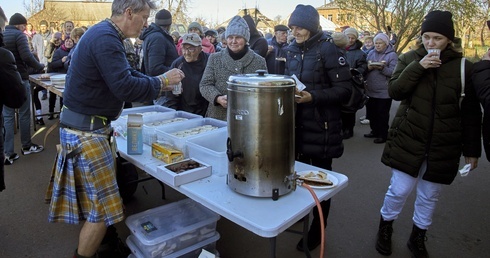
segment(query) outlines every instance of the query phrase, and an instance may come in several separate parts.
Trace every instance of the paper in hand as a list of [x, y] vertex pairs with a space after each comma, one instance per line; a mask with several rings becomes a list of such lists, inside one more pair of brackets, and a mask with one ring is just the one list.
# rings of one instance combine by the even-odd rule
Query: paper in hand
[[471, 164], [467, 164], [464, 166], [460, 169], [459, 168], [459, 172], [463, 178], [464, 177], [467, 176], [469, 173], [471, 168]]
[[299, 90], [297, 91], [302, 91], [307, 87], [296, 77], [297, 76], [293, 74], [292, 77], [295, 80], [296, 84], [296, 88]]

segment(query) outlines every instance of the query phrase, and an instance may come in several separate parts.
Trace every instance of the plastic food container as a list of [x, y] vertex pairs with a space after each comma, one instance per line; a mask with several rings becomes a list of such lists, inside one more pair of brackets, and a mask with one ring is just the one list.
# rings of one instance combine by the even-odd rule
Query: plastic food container
[[[163, 257], [170, 258], [197, 258], [201, 252], [202, 248], [212, 253], [217, 253], [216, 248], [216, 242], [219, 240], [220, 236], [217, 231], [213, 237], [207, 239], [188, 247], [170, 254]], [[131, 249], [132, 253], [130, 256], [134, 258], [143, 258], [148, 257], [140, 250], [135, 242], [139, 241], [134, 236], [130, 234], [126, 240], [127, 245]]]
[[228, 158], [226, 153], [227, 149], [226, 142], [228, 137], [227, 133], [224, 133], [219, 131], [215, 131], [201, 136], [197, 136], [188, 140], [187, 141], [187, 146], [189, 157], [195, 159], [200, 160], [212, 166], [212, 173], [219, 176], [223, 176], [227, 175], [228, 171]]
[[163, 114], [169, 112], [177, 112], [173, 109], [157, 105], [153, 105], [151, 106], [145, 106], [133, 108], [124, 109], [121, 113], [120, 117], [116, 120], [111, 123], [112, 126], [117, 134], [122, 137], [126, 139], [127, 135], [127, 124], [128, 114], [141, 114], [143, 117], [143, 124], [155, 121]]
[[143, 143], [148, 144], [146, 145], [151, 145], [152, 143], [157, 141], [157, 136], [155, 132], [155, 129], [161, 128], [168, 125], [182, 122], [187, 121], [193, 119], [202, 119], [202, 116], [183, 111], [178, 111], [174, 112], [166, 112], [162, 113], [157, 116], [152, 117], [153, 122], [149, 120], [143, 124]]
[[190, 199], [185, 199], [180, 201], [168, 204], [129, 216], [126, 220], [126, 224], [135, 237], [135, 244], [143, 254], [144, 257], [159, 257], [171, 254], [213, 237], [216, 235], [216, 224], [220, 217], [219, 215]]
[[225, 134], [227, 133], [227, 123], [228, 122], [211, 118], [205, 118], [201, 119], [195, 119], [187, 121], [182, 122], [177, 124], [173, 124], [155, 130], [157, 135], [158, 141], [164, 142], [171, 145], [177, 149], [182, 151], [187, 158], [188, 156], [188, 152], [186, 146], [186, 141], [190, 139], [198, 136], [202, 136], [211, 132], [220, 130], [219, 131]]

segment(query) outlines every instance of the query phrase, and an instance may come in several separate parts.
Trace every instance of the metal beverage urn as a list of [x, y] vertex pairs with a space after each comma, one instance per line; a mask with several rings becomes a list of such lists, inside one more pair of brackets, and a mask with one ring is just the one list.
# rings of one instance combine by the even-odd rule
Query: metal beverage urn
[[294, 79], [288, 76], [265, 74], [265, 71], [257, 71], [257, 74], [232, 75], [228, 78], [228, 100], [227, 117], [228, 127], [227, 154], [229, 162], [227, 181], [228, 186], [235, 191], [245, 195], [259, 197], [271, 197], [275, 200], [295, 189], [294, 172], [295, 155], [294, 146], [294, 112], [295, 108], [294, 95], [296, 85]]

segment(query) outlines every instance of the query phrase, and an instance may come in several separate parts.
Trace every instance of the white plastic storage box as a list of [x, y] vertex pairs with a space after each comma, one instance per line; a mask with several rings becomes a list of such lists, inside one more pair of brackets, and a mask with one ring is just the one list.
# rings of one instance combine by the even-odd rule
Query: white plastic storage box
[[227, 140], [228, 136], [227, 132], [215, 131], [204, 135], [195, 137], [187, 140], [187, 147], [188, 153], [190, 158], [200, 160], [212, 166], [212, 173], [219, 176], [223, 176], [227, 175], [228, 171], [228, 165], [229, 161], [226, 153], [227, 149]]
[[151, 106], [145, 106], [133, 108], [123, 109], [119, 118], [111, 123], [112, 126], [117, 133], [122, 137], [126, 138], [127, 130], [127, 124], [128, 114], [143, 114], [143, 124], [153, 121], [157, 120], [159, 116], [164, 113], [171, 112], [177, 112], [173, 109], [157, 105], [153, 105]]
[[202, 119], [202, 116], [183, 111], [176, 111], [174, 112], [165, 112], [153, 117], [149, 120], [143, 124], [143, 142], [146, 144], [151, 146], [152, 143], [157, 141], [157, 136], [154, 129], [160, 128], [172, 124], [187, 121], [193, 119]]
[[155, 130], [159, 141], [164, 142], [171, 145], [180, 150], [184, 153], [185, 157], [188, 157], [188, 154], [186, 146], [186, 141], [197, 136], [207, 134], [213, 131], [219, 131], [226, 134], [227, 132], [227, 123], [228, 122], [212, 118], [205, 118], [201, 119], [195, 119], [187, 121], [182, 122], [177, 124], [172, 124]]
[[176, 258], [198, 258], [200, 253], [201, 253], [202, 249], [206, 250], [212, 253], [217, 253], [216, 248], [216, 242], [219, 240], [220, 236], [218, 232], [216, 232], [215, 235], [209, 238], [190, 246], [178, 251], [172, 253], [167, 255], [162, 254], [157, 256], [145, 256], [146, 254], [140, 250], [136, 243], [138, 241], [134, 235], [129, 235], [126, 240], [127, 245], [131, 250], [133, 256], [137, 258], [155, 257]]
[[129, 216], [126, 220], [126, 224], [135, 237], [135, 243], [145, 257], [158, 257], [176, 252], [210, 238], [216, 235], [216, 224], [220, 217], [219, 215], [190, 199], [185, 199], [180, 201], [171, 203], [136, 214]]
[[132, 108], [123, 109], [121, 113], [120, 118], [124, 118], [125, 116], [127, 119], [127, 114], [139, 113], [142, 114], [148, 118], [152, 115], [159, 113], [172, 111], [176, 111], [177, 110], [158, 105], [151, 105], [147, 106], [143, 106]]

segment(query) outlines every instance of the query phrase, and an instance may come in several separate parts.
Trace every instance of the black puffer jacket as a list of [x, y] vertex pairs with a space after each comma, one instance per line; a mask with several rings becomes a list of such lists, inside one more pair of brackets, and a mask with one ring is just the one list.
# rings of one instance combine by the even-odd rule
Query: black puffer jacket
[[189, 63], [185, 60], [184, 56], [181, 56], [172, 63], [171, 68], [177, 68], [183, 71], [186, 76], [182, 81], [182, 94], [177, 96], [170, 91], [165, 93], [167, 100], [164, 105], [177, 110], [181, 110], [203, 116], [203, 118], [206, 114], [209, 103], [202, 95], [200, 91], [200, 83], [209, 58], [209, 53], [201, 52], [197, 61]]
[[427, 160], [427, 170], [422, 179], [432, 182], [444, 184], [451, 184], [457, 174], [461, 153], [466, 157], [481, 157], [481, 114], [479, 102], [469, 76], [472, 68], [472, 62], [466, 61], [465, 65], [466, 71], [465, 95], [460, 108], [459, 103], [461, 92], [461, 85], [460, 66], [462, 54], [447, 48], [441, 52], [442, 65], [435, 69], [424, 69], [419, 62], [428, 52], [422, 47], [401, 55], [389, 84], [389, 95], [395, 100], [402, 100], [389, 131], [388, 137], [382, 157], [382, 163], [410, 175], [416, 177], [423, 162]]
[[358, 40], [356, 40], [356, 42], [351, 46], [347, 48], [346, 47], [346, 51], [345, 55], [350, 67], [350, 68], [354, 68], [360, 72], [364, 76], [366, 76], [367, 72], [367, 56], [363, 50], [362, 52], [362, 42]]
[[349, 97], [351, 93], [351, 77], [349, 68], [341, 49], [327, 40], [331, 38], [320, 30], [303, 44], [297, 44], [295, 40], [288, 47], [285, 75], [296, 75], [300, 81], [306, 85], [306, 89], [312, 96], [313, 100], [309, 103], [298, 104], [296, 114], [296, 152], [315, 158], [339, 158], [343, 153], [343, 147], [341, 133], [341, 106]]
[[153, 77], [164, 73], [168, 71], [173, 61], [178, 58], [177, 50], [172, 37], [158, 25], [153, 23], [141, 34], [140, 39], [144, 41], [142, 46], [143, 52], [142, 72]]
[[473, 74], [472, 78], [474, 87], [475, 87], [476, 91], [484, 110], [484, 115], [482, 131], [483, 133], [483, 145], [485, 149], [487, 160], [490, 160], [490, 60], [483, 60], [474, 64], [473, 69]]
[[29, 78], [28, 67], [32, 67], [35, 71], [39, 71], [43, 69], [44, 65], [38, 62], [31, 51], [28, 44], [27, 37], [18, 29], [13, 25], [8, 25], [5, 29], [4, 34], [4, 38], [5, 48], [11, 52], [14, 56], [16, 62], [17, 68], [23, 80], [28, 80]]
[[250, 33], [250, 41], [248, 42], [251, 49], [256, 53], [265, 58], [267, 53], [268, 48], [268, 44], [267, 41], [260, 33], [257, 29], [255, 23], [250, 15], [246, 15], [242, 17], [247, 23], [249, 27]]

